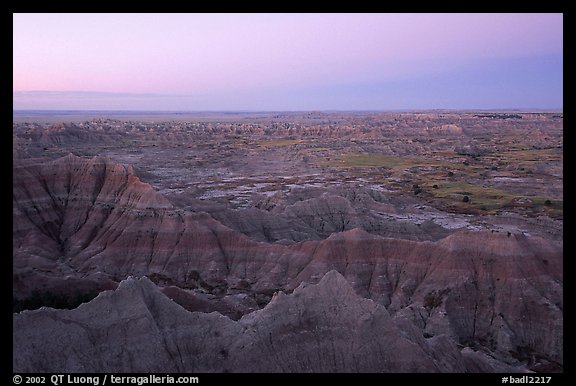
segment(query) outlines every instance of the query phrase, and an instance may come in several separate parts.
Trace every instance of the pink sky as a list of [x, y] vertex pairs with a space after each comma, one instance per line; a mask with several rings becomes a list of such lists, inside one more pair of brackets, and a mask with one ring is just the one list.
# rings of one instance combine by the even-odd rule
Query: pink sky
[[231, 93], [258, 96], [278, 92], [284, 88], [295, 89], [325, 88], [341, 84], [376, 84], [461, 71], [480, 62], [500, 61], [528, 57], [563, 55], [563, 18], [561, 14], [14, 14], [13, 45], [13, 89], [16, 93], [15, 106], [22, 101], [23, 91], [82, 91], [118, 93], [181, 95], [201, 100]]

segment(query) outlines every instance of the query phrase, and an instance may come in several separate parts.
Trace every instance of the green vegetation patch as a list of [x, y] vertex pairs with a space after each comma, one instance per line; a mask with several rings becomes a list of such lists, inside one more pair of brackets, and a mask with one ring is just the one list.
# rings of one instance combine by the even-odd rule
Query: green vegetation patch
[[[450, 206], [453, 206], [461, 209], [468, 208], [485, 212], [489, 212], [517, 206], [523, 206], [533, 212], [538, 212], [543, 211], [555, 217], [562, 216], [563, 206], [563, 201], [559, 200], [555, 200], [542, 196], [522, 196], [499, 189], [481, 186], [461, 181], [439, 180], [441, 181], [431, 181], [422, 183], [424, 190], [428, 196], [441, 201]], [[464, 200], [465, 195], [469, 197], [469, 202]], [[522, 203], [522, 198], [528, 199]]]
[[[498, 189], [484, 187], [461, 181], [440, 181], [438, 182], [431, 182], [427, 190], [433, 197], [446, 201], [450, 201], [461, 202], [464, 196], [469, 196], [470, 200], [467, 204], [478, 209], [489, 210], [500, 209], [517, 196], [508, 192]], [[437, 184], [438, 188], [431, 189], [433, 184]]]
[[562, 162], [563, 156], [562, 151], [558, 149], [516, 149], [489, 155], [491, 156], [486, 158], [498, 161], [502, 164], [510, 164], [517, 165], [519, 164], [530, 165], [534, 163], [557, 162]]
[[378, 168], [401, 169], [406, 169], [416, 167], [444, 167], [449, 165], [433, 160], [424, 160], [415, 158], [392, 156], [377, 154], [353, 154], [349, 155], [330, 159], [329, 161], [325, 161], [325, 166], [333, 166], [351, 168]]
[[304, 142], [303, 140], [297, 139], [274, 139], [270, 140], [260, 141], [257, 143], [259, 146], [268, 147], [283, 147], [296, 145]]

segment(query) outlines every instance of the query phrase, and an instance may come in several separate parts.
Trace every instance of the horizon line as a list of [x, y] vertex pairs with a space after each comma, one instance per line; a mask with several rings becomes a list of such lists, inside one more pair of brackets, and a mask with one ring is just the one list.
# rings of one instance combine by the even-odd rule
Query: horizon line
[[294, 109], [296, 110], [287, 109], [283, 110], [279, 109], [264, 110], [250, 109], [230, 109], [190, 110], [179, 110], [127, 109], [13, 109], [13, 113], [31, 113], [35, 112], [42, 113], [93, 113], [97, 112], [114, 113], [142, 113], [165, 114], [185, 114], [208, 113], [284, 113], [288, 112], [292, 113], [313, 112], [401, 112], [428, 111], [454, 111], [458, 112], [469, 111], [502, 111], [525, 112], [563, 112], [563, 107], [554, 108], [524, 107], [520, 108], [516, 107], [503, 108], [499, 107], [489, 108], [477, 108], [471, 107], [469, 108], [403, 108], [381, 109]]

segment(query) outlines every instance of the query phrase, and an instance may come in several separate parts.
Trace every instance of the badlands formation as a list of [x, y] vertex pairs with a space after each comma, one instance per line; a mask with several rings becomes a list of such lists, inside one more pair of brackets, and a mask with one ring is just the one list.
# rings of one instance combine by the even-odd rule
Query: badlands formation
[[[528, 174], [488, 158], [495, 153], [461, 155], [470, 165], [455, 164], [449, 171], [445, 166], [411, 165], [400, 154], [374, 154], [372, 149], [386, 138], [383, 131], [366, 130], [360, 140], [369, 155], [364, 158], [344, 153], [343, 144], [332, 142], [337, 135], [306, 115], [299, 127], [309, 125], [310, 141], [295, 129], [290, 139], [283, 136], [290, 127], [277, 125], [277, 138], [239, 125], [228, 147], [213, 147], [222, 132], [204, 127], [192, 139], [159, 129], [156, 124], [136, 135], [126, 128], [101, 130], [91, 127], [15, 124], [13, 180], [13, 372], [560, 372], [563, 367], [563, 293], [561, 164], [551, 161], [549, 174], [539, 171], [539, 162], [528, 163], [534, 171]], [[483, 144], [471, 136], [472, 129], [433, 117], [419, 133], [406, 129], [411, 139], [430, 139], [458, 154], [477, 151]], [[527, 186], [549, 185], [539, 194], [521, 194], [523, 181], [503, 186], [503, 178], [522, 178]], [[494, 163], [481, 186], [472, 174], [484, 162]], [[186, 154], [192, 159], [186, 169], [161, 163]], [[310, 151], [301, 144], [323, 140], [327, 149]], [[241, 154], [230, 164], [221, 153]], [[452, 185], [469, 190], [447, 194]], [[436, 179], [430, 182], [415, 179], [421, 174]], [[92, 143], [93, 154], [84, 154], [86, 143]], [[490, 198], [498, 188], [504, 198]], [[550, 160], [552, 149], [541, 149]], [[471, 197], [466, 207], [460, 197]], [[159, 160], [148, 163], [154, 153]]]

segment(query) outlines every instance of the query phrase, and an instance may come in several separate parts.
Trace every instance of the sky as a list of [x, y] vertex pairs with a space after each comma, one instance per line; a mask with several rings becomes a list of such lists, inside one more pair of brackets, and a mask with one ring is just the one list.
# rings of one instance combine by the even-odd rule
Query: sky
[[563, 109], [563, 14], [286, 14], [13, 14], [13, 109], [86, 110], [224, 111], [380, 110], [449, 109]]

